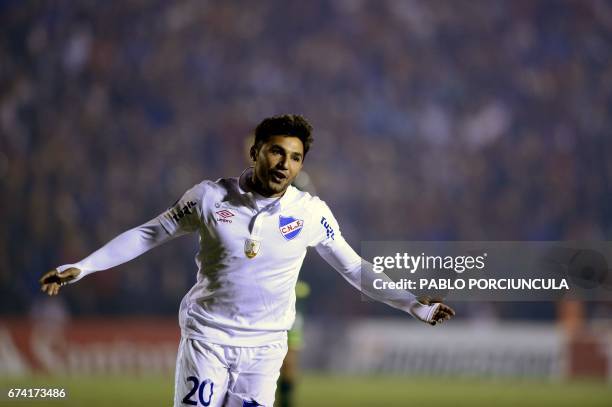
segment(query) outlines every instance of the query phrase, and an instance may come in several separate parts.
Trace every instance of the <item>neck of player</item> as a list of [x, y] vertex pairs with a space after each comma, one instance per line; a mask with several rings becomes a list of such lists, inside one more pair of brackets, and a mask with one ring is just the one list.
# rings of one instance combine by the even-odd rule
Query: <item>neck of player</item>
[[247, 177], [247, 185], [255, 192], [267, 198], [275, 198], [283, 196], [287, 188], [285, 188], [281, 191], [276, 193], [273, 191], [266, 188], [263, 183], [259, 180], [253, 171], [252, 177]]

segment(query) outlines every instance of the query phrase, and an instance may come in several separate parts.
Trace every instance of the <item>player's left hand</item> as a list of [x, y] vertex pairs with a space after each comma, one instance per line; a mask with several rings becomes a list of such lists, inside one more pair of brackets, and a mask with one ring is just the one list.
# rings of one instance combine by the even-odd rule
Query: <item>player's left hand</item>
[[428, 322], [433, 326], [434, 326], [452, 318], [455, 314], [455, 311], [449, 306], [445, 304], [440, 302], [438, 308], [434, 314], [432, 321]]
[[452, 318], [455, 314], [455, 311], [450, 307], [442, 302], [438, 299], [434, 299], [427, 297], [418, 297], [416, 304], [418, 304], [418, 310], [415, 308], [413, 315], [416, 314], [417, 318], [424, 322], [434, 326]]
[[41, 291], [45, 292], [50, 296], [57, 295], [61, 287], [78, 277], [82, 270], [72, 267], [60, 272], [56, 269], [51, 270], [42, 276], [39, 281], [41, 285]]

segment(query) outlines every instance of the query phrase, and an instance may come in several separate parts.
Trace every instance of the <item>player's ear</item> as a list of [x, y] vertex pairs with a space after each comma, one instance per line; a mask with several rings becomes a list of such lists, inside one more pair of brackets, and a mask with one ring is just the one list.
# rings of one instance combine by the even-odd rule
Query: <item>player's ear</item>
[[256, 161], [257, 151], [256, 146], [254, 145], [252, 146], [251, 146], [249, 154], [252, 161]]

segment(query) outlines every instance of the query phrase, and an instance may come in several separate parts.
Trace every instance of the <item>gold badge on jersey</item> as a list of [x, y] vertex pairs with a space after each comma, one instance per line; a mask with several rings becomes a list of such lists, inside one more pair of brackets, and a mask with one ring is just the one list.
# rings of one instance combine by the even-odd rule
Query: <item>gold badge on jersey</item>
[[244, 247], [244, 251], [247, 257], [249, 258], [253, 258], [258, 254], [260, 247], [260, 241], [255, 240], [251, 239], [246, 239], [245, 242]]

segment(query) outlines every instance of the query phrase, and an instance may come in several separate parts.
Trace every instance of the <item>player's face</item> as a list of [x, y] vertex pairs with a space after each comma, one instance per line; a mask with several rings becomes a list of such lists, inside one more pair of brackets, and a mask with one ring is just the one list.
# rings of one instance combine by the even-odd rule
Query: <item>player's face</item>
[[264, 143], [260, 147], [255, 156], [254, 177], [253, 181], [261, 194], [265, 196], [274, 197], [281, 196], [299, 173], [302, 168], [304, 155], [303, 146], [301, 141], [298, 137], [288, 136], [272, 136]]

